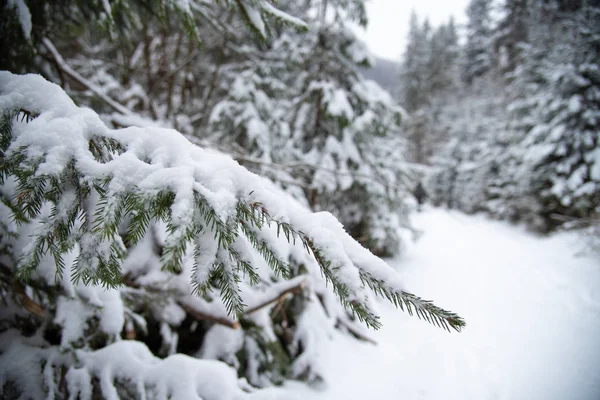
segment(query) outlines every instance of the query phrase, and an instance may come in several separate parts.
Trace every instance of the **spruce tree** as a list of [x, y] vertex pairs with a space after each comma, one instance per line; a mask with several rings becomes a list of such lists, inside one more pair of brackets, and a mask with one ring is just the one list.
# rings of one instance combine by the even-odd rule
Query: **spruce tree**
[[497, 28], [493, 58], [500, 62], [467, 89], [458, 104], [444, 107], [445, 112], [454, 115], [449, 133], [454, 139], [438, 160], [440, 167], [431, 179], [432, 192], [438, 197], [435, 202], [451, 204], [468, 212], [485, 211], [496, 217], [525, 222], [532, 228], [546, 232], [576, 220], [591, 221], [598, 212], [597, 153], [597, 122], [593, 116], [597, 109], [597, 35], [599, 15], [598, 6], [589, 3], [550, 1], [506, 1], [505, 14]]
[[[350, 238], [330, 213], [311, 214], [269, 184], [223, 156], [193, 146], [175, 131], [157, 128], [108, 129], [93, 111], [76, 107], [62, 90], [35, 76], [18, 76], [4, 72], [0, 76], [3, 109], [2, 132], [2, 241], [3, 247], [2, 290], [8, 313], [4, 321], [2, 365], [8, 365], [15, 347], [45, 370], [25, 381], [23, 371], [2, 370], [6, 391], [35, 397], [38, 390], [82, 395], [99, 389], [105, 397], [113, 393], [147, 393], [161, 397], [178, 396], [169, 375], [156, 378], [154, 367], [135, 377], [132, 364], [115, 370], [123, 355], [133, 352], [136, 362], [154, 364], [158, 361], [141, 341], [124, 344], [119, 339], [145, 337], [153, 354], [165, 357], [164, 368], [186, 366], [219, 376], [228, 370], [222, 365], [196, 361], [174, 354], [181, 340], [192, 340], [194, 331], [205, 332], [199, 354], [229, 361], [255, 385], [260, 386], [289, 375], [310, 378], [314, 373], [306, 335], [313, 335], [310, 319], [330, 317], [360, 336], [352, 321], [356, 319], [376, 328], [380, 325], [369, 304], [372, 293], [385, 296], [402, 308], [442, 327], [460, 329], [465, 323], [457, 316], [404, 291], [392, 269]], [[350, 315], [327, 299], [332, 295], [318, 275], [322, 274]], [[278, 304], [278, 313], [289, 313], [281, 325], [268, 317]], [[237, 346], [221, 340], [224, 334], [240, 337]], [[307, 303], [295, 298], [285, 301], [291, 292], [313, 299]], [[66, 378], [66, 388], [58, 384], [61, 375]], [[241, 325], [245, 334], [241, 336], [234, 331]], [[198, 386], [198, 395], [211, 388]], [[95, 388], [94, 377], [100, 379], [101, 386]], [[290, 342], [277, 342], [279, 334]]]
[[[348, 232], [377, 254], [392, 254], [398, 251], [402, 234], [410, 229], [403, 201], [410, 187], [408, 173], [404, 159], [405, 147], [401, 137], [402, 109], [396, 105], [389, 95], [374, 83], [364, 79], [357, 68], [371, 62], [367, 50], [348, 27], [348, 19], [365, 24], [365, 11], [363, 1], [344, 2], [313, 2], [304, 8], [296, 6], [306, 20], [312, 22], [308, 32], [286, 33], [270, 43], [270, 48], [264, 52], [259, 65], [252, 74], [243, 74], [245, 83], [240, 80], [237, 87], [254, 88], [247, 95], [255, 110], [260, 107], [259, 103], [268, 98], [276, 112], [269, 112], [263, 107], [262, 115], [271, 120], [268, 138], [263, 136], [263, 148], [251, 154], [256, 160], [241, 159], [268, 174], [313, 209], [330, 211], [341, 221]], [[264, 126], [265, 118], [248, 118], [241, 130], [247, 135], [253, 130], [250, 125], [259, 121]], [[380, 157], [383, 152], [394, 158], [382, 162]], [[234, 103], [228, 102], [222, 106], [235, 107]], [[324, 16], [330, 14], [335, 17], [330, 20]], [[386, 152], [391, 145], [394, 152]], [[227, 132], [220, 136], [226, 140]]]
[[407, 128], [410, 148], [408, 153], [412, 155], [411, 161], [420, 164], [427, 164], [431, 161], [431, 157], [436, 153], [446, 134], [446, 128], [439, 118], [441, 106], [445, 103], [449, 96], [455, 96], [457, 87], [459, 58], [458, 38], [453, 20], [436, 28], [432, 29], [426, 19], [421, 25], [414, 11], [411, 16], [407, 47], [404, 53], [400, 70], [400, 102], [409, 113]]
[[[79, 80], [89, 96], [88, 105], [101, 104], [103, 118], [89, 108], [78, 107], [62, 89], [38, 76], [0, 72], [0, 288], [5, 310], [0, 322], [0, 373], [3, 397], [137, 398], [208, 399], [245, 398], [256, 389], [291, 377], [312, 380], [320, 378], [313, 345], [338, 327], [364, 340], [363, 324], [377, 328], [380, 324], [371, 305], [374, 295], [381, 295], [406, 311], [441, 327], [459, 330], [465, 325], [461, 318], [407, 292], [392, 269], [353, 240], [334, 217], [325, 212], [313, 213], [266, 180], [251, 173], [225, 155], [193, 145], [175, 130], [150, 126], [146, 104], [138, 116], [135, 103], [116, 102], [92, 82], [99, 74]], [[232, 8], [261, 41], [281, 26], [273, 18], [303, 29], [304, 23], [277, 10], [267, 1], [236, 1], [217, 4]], [[364, 115], [352, 121], [352, 129], [378, 132], [392, 125], [399, 111], [385, 98], [368, 96], [379, 91], [363, 82], [356, 82], [358, 104], [364, 106]], [[200, 25], [191, 25], [215, 8], [206, 2], [193, 3], [201, 15], [191, 14], [177, 2], [159, 2], [158, 16], [171, 25], [170, 12], [178, 13], [186, 28], [184, 36], [166, 33], [159, 38], [169, 50], [174, 38], [193, 44]], [[73, 11], [73, 23], [91, 20], [106, 25], [109, 33], [126, 39], [109, 18], [136, 18], [137, 2], [116, 2], [114, 7], [128, 7], [129, 15], [67, 3], [64, 10], [53, 4], [44, 10]], [[62, 73], [69, 74], [65, 87], [82, 78], [83, 66], [72, 68], [62, 56], [53, 58]], [[33, 52], [57, 50], [50, 36], [39, 37], [34, 28], [31, 36]], [[372, 165], [390, 148], [375, 140], [368, 143]], [[106, 118], [106, 106], [127, 118]], [[157, 91], [163, 113], [168, 93]], [[269, 88], [269, 83], [257, 80], [258, 87]], [[373, 116], [367, 112], [371, 107], [379, 112]], [[124, 126], [115, 130], [106, 123]], [[72, 62], [78, 55], [64, 55]], [[27, 362], [14, 364], [16, 357]], [[126, 79], [117, 84], [128, 86]]]
[[497, 32], [494, 47], [499, 54], [500, 64], [501, 68], [505, 71], [513, 71], [521, 59], [521, 53], [523, 49], [523, 45], [527, 44], [527, 39], [530, 1], [526, 0], [505, 0], [503, 9], [504, 15], [496, 28]]
[[464, 53], [463, 79], [468, 85], [472, 83], [474, 79], [483, 75], [492, 67], [492, 39], [493, 29], [491, 21], [491, 0], [471, 0], [467, 8], [467, 35]]
[[599, 69], [597, 40], [600, 15], [600, 7], [590, 4], [568, 5], [557, 1], [546, 4], [539, 3], [532, 7], [532, 19], [537, 23], [529, 28], [530, 45], [527, 49], [526, 57], [515, 79], [514, 83], [530, 89], [514, 102], [529, 113], [527, 117], [516, 115], [521, 134], [525, 133], [518, 145], [524, 150], [523, 158], [528, 162], [523, 166], [531, 171], [528, 192], [538, 205], [535, 214], [529, 218], [538, 229], [550, 230], [572, 218], [589, 218], [598, 213], [597, 206], [600, 194], [597, 156], [598, 143], [597, 136], [598, 122], [594, 116], [599, 106], [596, 96], [600, 82], [596, 73]]

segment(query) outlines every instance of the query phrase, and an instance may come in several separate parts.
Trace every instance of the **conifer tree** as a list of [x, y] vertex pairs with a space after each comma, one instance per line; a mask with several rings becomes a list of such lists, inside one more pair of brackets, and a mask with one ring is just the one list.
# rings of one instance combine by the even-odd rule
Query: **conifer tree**
[[449, 105], [444, 109], [454, 114], [450, 135], [455, 139], [438, 160], [440, 168], [431, 179], [433, 191], [441, 196], [436, 202], [450, 204], [469, 212], [484, 211], [501, 218], [525, 222], [534, 229], [546, 232], [574, 219], [589, 220], [598, 213], [597, 207], [600, 190], [597, 183], [597, 141], [593, 132], [598, 128], [593, 116], [598, 106], [595, 96], [597, 89], [597, 35], [599, 15], [598, 6], [589, 3], [550, 1], [506, 1], [504, 17], [497, 28], [495, 56], [500, 62], [465, 92], [465, 97], [455, 105]]
[[401, 92], [401, 103], [409, 113], [416, 111], [428, 104], [429, 96], [428, 66], [431, 62], [430, 43], [430, 29], [428, 24], [425, 20], [422, 25], [419, 22], [417, 14], [413, 11], [410, 18], [408, 38], [405, 52], [403, 56], [400, 76]]
[[[307, 32], [284, 34], [269, 42], [269, 48], [255, 58], [257, 62], [251, 71], [238, 75], [227, 99], [216, 106], [214, 116], [219, 142], [225, 143], [231, 138], [226, 124], [234, 114], [239, 124], [235, 130], [238, 140], [254, 143], [246, 147], [251, 157], [240, 157], [240, 161], [269, 176], [315, 210], [328, 210], [338, 217], [350, 234], [377, 254], [391, 254], [398, 251], [402, 233], [409, 230], [407, 215], [403, 202], [410, 185], [403, 158], [405, 146], [399, 134], [402, 111], [382, 89], [361, 77], [358, 67], [369, 63], [368, 51], [347, 26], [346, 17], [361, 22], [365, 17], [362, 1], [354, 1], [352, 6], [343, 2], [317, 2], [296, 8], [312, 26]], [[381, 161], [381, 153], [389, 154], [385, 163]], [[331, 20], [323, 16], [330, 14], [334, 16]]]
[[491, 0], [471, 0], [467, 8], [467, 37], [464, 52], [463, 80], [468, 85], [472, 83], [474, 79], [483, 75], [492, 67], [492, 40], [493, 28], [491, 22]]
[[403, 57], [400, 72], [400, 94], [401, 104], [405, 106], [410, 115], [407, 127], [410, 147], [409, 154], [413, 154], [411, 160], [419, 164], [428, 164], [431, 157], [437, 150], [445, 135], [445, 128], [439, 119], [440, 107], [446, 100], [446, 96], [455, 93], [457, 84], [459, 53], [458, 40], [455, 26], [452, 20], [434, 29], [430, 27], [426, 19], [421, 25], [414, 11], [411, 16], [407, 47]]
[[[40, 77], [0, 72], [0, 287], [4, 309], [0, 325], [0, 380], [3, 397], [139, 398], [204, 399], [246, 398], [256, 389], [291, 377], [312, 380], [320, 378], [313, 340], [321, 340], [338, 327], [359, 338], [367, 337], [360, 323], [376, 328], [380, 324], [371, 307], [374, 295], [383, 296], [404, 310], [443, 328], [461, 330], [464, 320], [406, 291], [392, 269], [353, 240], [330, 213], [312, 213], [269, 182], [254, 175], [223, 154], [197, 147], [172, 129], [153, 127], [135, 112], [136, 102], [119, 104], [91, 82], [98, 74], [78, 82], [95, 95], [88, 103], [113, 108], [128, 119], [104, 119], [88, 108], [79, 108], [63, 90]], [[392, 125], [399, 111], [375, 89], [364, 82], [355, 82], [357, 104], [366, 110], [352, 121], [351, 129], [378, 132]], [[236, 1], [217, 4], [233, 8], [260, 39], [270, 35], [277, 25], [272, 18], [302, 27], [304, 23], [278, 10], [266, 1]], [[189, 11], [183, 2], [160, 2], [162, 12], [177, 12], [192, 36], [164, 33], [156, 43], [192, 43], [199, 25], [191, 25], [214, 5], [197, 1]], [[129, 15], [88, 8], [77, 3], [61, 3], [78, 18], [107, 24], [109, 33], [120, 34], [109, 18], [135, 18], [138, 2], [115, 2], [114, 7], [128, 7]], [[379, 156], [394, 162], [385, 145], [372, 140], [365, 159], [374, 166]], [[31, 33], [33, 51], [57, 49], [50, 38]], [[77, 82], [81, 74], [65, 62], [58, 70]], [[256, 86], [266, 91], [277, 86], [256, 78]], [[121, 124], [126, 128], [110, 129], [105, 122]], [[162, 103], [169, 93], [156, 91]], [[174, 21], [159, 13], [169, 26]], [[53, 58], [56, 64], [66, 60], [61, 56]], [[14, 364], [16, 357], [27, 362]], [[202, 15], [187, 13], [198, 9]]]
[[[21, 370], [2, 369], [4, 391], [36, 397], [39, 389], [88, 397], [92, 390], [101, 390], [104, 397], [117, 393], [146, 393], [161, 397], [186, 397], [172, 387], [171, 375], [153, 378], [163, 367], [149, 367], [136, 375], [131, 364], [114, 369], [130, 351], [135, 362], [154, 364], [158, 362], [140, 340], [126, 345], [119, 338], [145, 337], [155, 355], [166, 357], [161, 366], [179, 368], [187, 364], [200, 375], [202, 370], [234, 387], [230, 371], [218, 364], [192, 361], [173, 354], [181, 341], [193, 340], [193, 331], [205, 332], [199, 355], [221, 358], [230, 363], [258, 387], [286, 376], [313, 377], [309, 338], [315, 335], [310, 319], [336, 316], [330, 330], [338, 322], [359, 336], [353, 317], [375, 327], [380, 325], [369, 304], [372, 293], [385, 296], [407, 311], [438, 325], [459, 330], [465, 324], [459, 317], [404, 291], [391, 269], [351, 239], [329, 213], [311, 214], [263, 180], [243, 169], [229, 158], [194, 147], [175, 131], [156, 128], [108, 129], [94, 112], [76, 107], [63, 91], [35, 76], [21, 77], [4, 72], [0, 76], [0, 100], [3, 106], [2, 137], [2, 293], [8, 312], [4, 318], [2, 365], [8, 365], [15, 348], [45, 371], [29, 379]], [[267, 316], [279, 302], [279, 312], [290, 312], [279, 333]], [[332, 296], [319, 276], [321, 272], [349, 314], [328, 299]], [[302, 293], [312, 299], [308, 303], [284, 300], [289, 293]], [[194, 392], [203, 396], [210, 387], [199, 385]], [[236, 344], [221, 340], [224, 335], [234, 335]], [[276, 340], [278, 335], [289, 338], [284, 346]], [[234, 333], [239, 324], [244, 328], [244, 336]], [[60, 376], [65, 376], [67, 387], [59, 386]], [[21, 337], [38, 332], [34, 340]], [[100, 379], [101, 387], [95, 387], [94, 378]], [[71, 144], [64, 147], [65, 136]]]
[[521, 60], [521, 53], [527, 40], [529, 14], [529, 5], [527, 0], [505, 0], [504, 7], [504, 15], [497, 28], [497, 32], [495, 42], [495, 50], [499, 53], [500, 67], [506, 71], [512, 71]]
[[532, 223], [540, 230], [552, 229], [570, 218], [588, 218], [598, 212], [597, 206], [600, 193], [597, 170], [600, 160], [596, 157], [598, 145], [597, 134], [598, 122], [592, 117], [600, 105], [595, 96], [600, 82], [595, 71], [599, 70], [597, 41], [600, 7], [586, 3], [578, 5], [559, 2], [550, 2], [546, 4], [539, 3], [532, 7], [532, 19], [537, 23], [529, 28], [530, 45], [515, 83], [528, 88], [515, 102], [521, 112], [526, 111], [529, 118], [517, 115], [521, 134], [526, 132], [518, 144], [524, 151], [523, 158], [528, 162], [523, 166], [531, 171], [529, 185], [525, 192], [537, 202], [536, 212], [531, 218]]

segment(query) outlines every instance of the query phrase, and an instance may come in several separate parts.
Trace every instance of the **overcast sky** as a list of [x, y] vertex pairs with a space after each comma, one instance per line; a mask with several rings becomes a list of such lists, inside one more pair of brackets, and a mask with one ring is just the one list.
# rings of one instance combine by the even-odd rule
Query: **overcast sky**
[[432, 25], [436, 26], [454, 16], [456, 22], [462, 24], [465, 20], [465, 11], [469, 0], [366, 0], [369, 23], [367, 30], [359, 32], [359, 36], [366, 41], [372, 52], [377, 56], [393, 60], [399, 60], [404, 50], [411, 10], [415, 9], [421, 20], [427, 16]]

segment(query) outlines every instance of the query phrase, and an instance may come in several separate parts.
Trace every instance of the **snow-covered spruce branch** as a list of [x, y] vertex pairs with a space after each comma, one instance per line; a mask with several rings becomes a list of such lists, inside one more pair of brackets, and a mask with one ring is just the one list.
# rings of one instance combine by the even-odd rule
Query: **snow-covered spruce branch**
[[[255, 298], [253, 302], [249, 303], [245, 311], [245, 316], [254, 313], [277, 302], [282, 302], [291, 295], [299, 294], [305, 289], [307, 277], [302, 274], [292, 279], [279, 283], [273, 284], [268, 292], [261, 297], [260, 295]], [[220, 325], [226, 326], [232, 329], [239, 329], [239, 321], [231, 319], [232, 318], [210, 313], [199, 309], [192, 304], [189, 304], [184, 300], [177, 303], [186, 313], [192, 316], [197, 320], [208, 321]], [[124, 281], [126, 285], [135, 290], [140, 289], [146, 292], [154, 293], [158, 294], [163, 293], [161, 289], [145, 286], [141, 286], [126, 278]], [[354, 328], [348, 326], [349, 330]]]
[[437, 306], [431, 301], [425, 300], [411, 293], [404, 291], [397, 291], [393, 288], [389, 287], [386, 283], [375, 278], [368, 272], [361, 270], [361, 280], [379, 295], [386, 298], [396, 306], [401, 308], [404, 312], [404, 307], [410, 315], [416, 314], [419, 319], [423, 319], [430, 323], [450, 331], [450, 327], [459, 332], [465, 325], [464, 320], [456, 314], [442, 309]]
[[[410, 315], [415, 314], [429, 322], [450, 331], [450, 327], [459, 332], [465, 325], [464, 321], [457, 314], [441, 309], [431, 302], [404, 290], [398, 291], [389, 286], [385, 282], [374, 277], [372, 273], [362, 268], [357, 264], [360, 274], [361, 281], [379, 295], [386, 298], [404, 311], [404, 306]], [[248, 218], [253, 220], [257, 219], [263, 223], [273, 223], [277, 225], [278, 232], [282, 231], [288, 241], [299, 239], [304, 247], [311, 253], [318, 263], [324, 276], [333, 286], [334, 290], [346, 307], [351, 309], [359, 319], [376, 328], [381, 327], [377, 319], [373, 320], [368, 310], [362, 308], [362, 304], [351, 301], [347, 302], [347, 289], [333, 272], [331, 262], [309, 236], [302, 232], [297, 231], [287, 223], [280, 222], [269, 215], [268, 210], [258, 203], [253, 203], [250, 210], [245, 207], [244, 212], [250, 214], [258, 213], [258, 219], [255, 214]]]
[[[394, 270], [351, 238], [330, 213], [311, 213], [267, 181], [249, 172], [230, 158], [195, 146], [174, 130], [151, 127], [133, 127], [117, 130], [108, 129], [94, 111], [77, 107], [62, 89], [38, 76], [19, 76], [0, 71], [1, 153], [0, 172], [3, 184], [11, 180], [17, 187], [11, 207], [15, 220], [26, 221], [39, 218], [43, 208], [50, 208], [33, 232], [29, 246], [23, 249], [18, 266], [19, 277], [27, 280], [46, 254], [54, 259], [59, 280], [67, 267], [63, 255], [78, 246], [79, 253], [71, 269], [71, 280], [114, 288], [122, 283], [121, 265], [126, 245], [132, 246], [143, 237], [152, 221], [165, 221], [167, 229], [161, 260], [163, 270], [177, 274], [183, 271], [182, 265], [192, 248], [195, 266], [190, 280], [195, 292], [202, 295], [217, 287], [229, 315], [243, 315], [246, 309], [240, 288], [241, 275], [246, 276], [252, 285], [263, 279], [253, 265], [251, 247], [261, 256], [276, 275], [288, 278], [288, 265], [279, 257], [276, 241], [265, 239], [259, 232], [274, 223], [278, 233], [294, 244], [298, 240], [312, 256], [344, 306], [369, 326], [377, 328], [380, 322], [369, 306], [371, 291], [386, 298], [433, 323], [458, 330], [465, 325], [462, 319], [406, 291]], [[18, 121], [15, 117], [21, 109], [38, 117], [27, 123]], [[128, 219], [128, 230], [123, 234], [118, 228]]]

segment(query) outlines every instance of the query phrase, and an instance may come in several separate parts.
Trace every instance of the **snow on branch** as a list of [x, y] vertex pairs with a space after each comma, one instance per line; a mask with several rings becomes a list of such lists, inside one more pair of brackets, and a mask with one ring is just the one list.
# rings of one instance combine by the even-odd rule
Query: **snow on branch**
[[[175, 130], [153, 127], [131, 127], [115, 130], [108, 128], [92, 110], [77, 107], [61, 88], [35, 75], [19, 76], [0, 71], [0, 109], [2, 116], [0, 139], [2, 158], [0, 171], [3, 182], [9, 179], [16, 181], [17, 189], [11, 207], [15, 220], [28, 221], [38, 217], [43, 206], [50, 206], [50, 212], [32, 234], [30, 244], [23, 249], [18, 267], [19, 278], [27, 280], [38, 267], [43, 256], [49, 255], [54, 259], [59, 280], [65, 268], [71, 268], [71, 280], [113, 288], [123, 284], [121, 268], [127, 242], [130, 247], [142, 239], [152, 221], [163, 221], [167, 227], [161, 262], [164, 271], [176, 274], [183, 272], [183, 263], [192, 252], [195, 266], [190, 278], [194, 293], [205, 295], [216, 286], [229, 316], [239, 316], [250, 310], [240, 285], [242, 275], [254, 286], [264, 279], [255, 264], [250, 248], [263, 258], [274, 274], [285, 279], [290, 279], [288, 264], [280, 256], [277, 241], [264, 238], [259, 232], [270, 226], [289, 242], [304, 247], [344, 306], [368, 326], [378, 328], [380, 323], [370, 306], [372, 293], [381, 295], [432, 323], [460, 330], [465, 322], [459, 317], [407, 292], [395, 271], [348, 235], [338, 220], [328, 212], [311, 213], [270, 182], [250, 172], [226, 155], [196, 147]], [[77, 244], [79, 251], [73, 266], [67, 266], [63, 256]], [[27, 123], [14, 118], [22, 109], [37, 117]], [[128, 222], [127, 233], [118, 229], [126, 217]]]
[[51, 55], [59, 69], [77, 82], [90, 90], [117, 112], [124, 115], [130, 115], [131, 111], [108, 96], [101, 89], [91, 82], [86, 79], [70, 67], [63, 58], [51, 41], [47, 38], [43, 38], [42, 41], [44, 45]]
[[31, 40], [32, 22], [32, 18], [31, 13], [25, 1], [23, 0], [8, 0], [7, 5], [10, 8], [15, 8], [24, 36], [27, 40]]
[[269, 30], [266, 23], [269, 19], [274, 19], [284, 24], [293, 26], [299, 29], [306, 30], [308, 27], [306, 23], [300, 19], [282, 11], [272, 5], [270, 0], [256, 0], [252, 1], [244, 0], [234, 0], [239, 10], [241, 15], [249, 27], [263, 39], [267, 39]]

